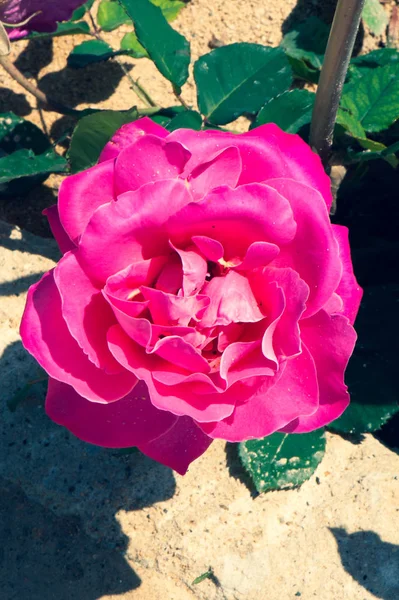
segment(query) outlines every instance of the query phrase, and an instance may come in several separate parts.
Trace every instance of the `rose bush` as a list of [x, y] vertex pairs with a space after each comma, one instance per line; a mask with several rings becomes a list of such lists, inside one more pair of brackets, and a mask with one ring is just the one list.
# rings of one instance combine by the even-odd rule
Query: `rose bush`
[[59, 1], [39, 0], [0, 0], [0, 21], [10, 25], [21, 23], [36, 13], [39, 13], [30, 20], [24, 25], [10, 29], [8, 31], [10, 39], [17, 39], [26, 35], [31, 31], [51, 32], [56, 30], [57, 26], [57, 22], [68, 20], [75, 9], [84, 4], [85, 0], [63, 0]]
[[204, 452], [214, 438], [237, 441], [263, 437], [276, 431], [307, 432], [331, 422], [345, 410], [349, 399], [343, 376], [356, 339], [353, 324], [362, 294], [353, 274], [347, 229], [329, 223], [330, 183], [318, 158], [298, 136], [284, 133], [275, 125], [266, 125], [240, 135], [217, 131], [178, 130], [171, 133], [146, 118], [122, 127], [104, 149], [97, 165], [62, 181], [58, 205], [47, 210], [50, 225], [64, 255], [56, 267], [30, 289], [21, 327], [22, 341], [50, 376], [46, 407], [49, 416], [87, 442], [109, 447], [137, 446], [146, 454], [184, 474], [190, 462]]

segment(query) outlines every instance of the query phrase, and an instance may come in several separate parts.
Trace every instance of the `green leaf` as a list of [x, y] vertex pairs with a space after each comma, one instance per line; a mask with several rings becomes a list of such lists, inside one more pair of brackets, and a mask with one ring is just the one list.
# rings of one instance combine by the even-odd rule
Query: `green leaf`
[[83, 4], [83, 5], [79, 7], [74, 11], [70, 20], [70, 21], [74, 22], [79, 20], [85, 16], [87, 10], [90, 10], [94, 3], [94, 0], [88, 0], [88, 1]]
[[0, 186], [14, 180], [20, 178], [45, 174], [66, 172], [67, 161], [52, 150], [50, 150], [40, 155], [35, 155], [32, 150], [22, 149], [0, 159]]
[[291, 68], [285, 55], [281, 48], [272, 48], [250, 43], [235, 43], [214, 50], [198, 59], [194, 66], [194, 77], [197, 85], [198, 103], [201, 112], [210, 123], [222, 125], [231, 122], [245, 113], [256, 113], [263, 106], [265, 102], [287, 90], [292, 82], [292, 75]]
[[297, 59], [287, 55], [290, 64], [293, 72], [294, 79], [298, 79], [303, 80], [307, 82], [314, 83], [318, 83], [319, 78], [320, 74], [320, 70], [315, 68], [311, 66], [303, 60]]
[[349, 112], [361, 125], [365, 131], [372, 132], [378, 132], [386, 129], [399, 118], [399, 61], [379, 68], [367, 71], [362, 78], [354, 81], [344, 86], [344, 92], [341, 101], [341, 107]]
[[330, 430], [346, 433], [357, 434], [376, 431], [392, 416], [399, 410], [398, 400], [399, 396], [399, 381], [397, 375], [397, 358], [399, 354], [399, 346], [397, 332], [393, 325], [396, 321], [397, 317], [399, 290], [399, 284], [391, 284], [366, 287], [364, 296], [355, 326], [358, 334], [358, 341], [347, 369], [345, 378], [351, 398], [351, 403], [343, 415], [329, 426]]
[[376, 35], [380, 35], [384, 33], [389, 21], [388, 15], [385, 11], [379, 0], [365, 0], [365, 2], [362, 14], [362, 18], [364, 22], [370, 30], [370, 31]]
[[295, 26], [295, 28], [285, 35], [281, 43], [281, 45], [289, 57], [303, 61], [316, 69], [320, 70], [322, 65], [329, 34], [329, 27], [322, 21], [315, 17], [311, 17]]
[[188, 68], [190, 61], [190, 46], [188, 41], [168, 24], [160, 9], [152, 4], [149, 0], [118, 0], [134, 23], [135, 31], [140, 44], [144, 47], [160, 72], [167, 79], [176, 87], [178, 92], [188, 77]]
[[310, 433], [302, 434], [291, 434], [275, 433], [262, 439], [239, 443], [239, 454], [244, 466], [251, 476], [258, 492], [281, 489], [291, 489], [299, 486], [309, 479], [323, 458], [325, 450], [325, 436], [323, 428]]
[[166, 128], [171, 132], [177, 129], [183, 128], [195, 130], [200, 130], [202, 125], [202, 119], [200, 114], [195, 111], [189, 110], [179, 114], [175, 117], [168, 123]]
[[349, 133], [354, 137], [365, 138], [366, 134], [362, 126], [358, 120], [349, 112], [339, 107], [336, 122], [343, 127]]
[[185, 5], [185, 3], [178, 0], [151, 0], [152, 4], [153, 4], [161, 9], [164, 16], [168, 22], [173, 21], [178, 15], [181, 10]]
[[104, 31], [109, 32], [117, 28], [123, 24], [131, 22], [131, 20], [121, 6], [116, 2], [109, 0], [102, 0], [99, 5], [97, 13], [97, 23]]
[[148, 54], [144, 47], [140, 44], [134, 31], [129, 33], [125, 34], [120, 43], [121, 50], [128, 52], [132, 56], [137, 59], [147, 57], [148, 59]]
[[213, 579], [214, 577], [213, 569], [209, 567], [208, 571], [207, 571], [203, 573], [193, 580], [192, 584], [190, 585], [196, 585], [200, 583], [206, 579]]
[[72, 50], [67, 59], [68, 66], [75, 69], [83, 68], [90, 64], [101, 62], [107, 60], [119, 53], [115, 53], [111, 46], [110, 46], [105, 42], [101, 40], [90, 40], [81, 43]]
[[[43, 154], [51, 149], [50, 142], [44, 134], [36, 125], [17, 116], [11, 112], [0, 114], [0, 154], [1, 160], [5, 160], [9, 155], [13, 156], [15, 152], [23, 150], [30, 152], [33, 156]], [[21, 169], [23, 172], [24, 166], [22, 162], [18, 167], [15, 177], [8, 178], [8, 183], [3, 182], [0, 188], [0, 195], [20, 195], [44, 181], [47, 177], [50, 171], [45, 170], [38, 173], [33, 177], [27, 177], [21, 176]], [[2, 163], [3, 175], [9, 174], [10, 163], [7, 161]], [[22, 155], [17, 155], [17, 158]], [[15, 161], [15, 158], [10, 160]]]
[[90, 27], [86, 21], [74, 22], [67, 22], [59, 23], [56, 31], [52, 32], [33, 32], [28, 35], [25, 39], [41, 39], [58, 37], [67, 35], [86, 34], [90, 33]]
[[97, 162], [103, 148], [117, 130], [125, 124], [133, 121], [137, 119], [138, 115], [137, 110], [133, 109], [125, 112], [113, 111], [100, 111], [94, 114], [81, 118], [76, 127], [72, 136], [71, 143], [68, 153], [68, 159], [70, 163], [72, 173], [76, 173], [92, 166]]
[[254, 124], [251, 128], [267, 123], [275, 123], [285, 131], [289, 133], [296, 133], [305, 125], [309, 124], [311, 121], [314, 102], [315, 94], [309, 91], [297, 89], [285, 92], [279, 96], [270, 100], [260, 111]]

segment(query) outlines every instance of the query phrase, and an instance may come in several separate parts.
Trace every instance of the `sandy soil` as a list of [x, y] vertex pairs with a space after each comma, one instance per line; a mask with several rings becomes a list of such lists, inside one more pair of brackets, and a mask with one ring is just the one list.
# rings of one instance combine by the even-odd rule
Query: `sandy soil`
[[[326, 457], [311, 480], [299, 490], [270, 493], [254, 498], [247, 487], [232, 447], [216, 442], [183, 478], [139, 454], [124, 455], [84, 444], [48, 420], [43, 411], [44, 383], [39, 381], [12, 413], [7, 404], [26, 382], [42, 378], [39, 369], [22, 348], [17, 331], [28, 286], [53, 265], [58, 255], [53, 240], [42, 239], [0, 221], [0, 375], [2, 383], [0, 410], [0, 597], [5, 600], [197, 600], [397, 600], [399, 596], [399, 457], [369, 435], [357, 444], [329, 434]], [[275, 0], [269, 3], [264, 0], [192, 0], [174, 25], [190, 39], [194, 58], [207, 51], [213, 36], [224, 42], [249, 41], [277, 45], [288, 26], [312, 13], [331, 20], [333, 0]], [[19, 67], [48, 93], [70, 105], [123, 109], [139, 103], [116, 60], [77, 72], [66, 68], [66, 57], [82, 36], [32, 44], [19, 42], [13, 46]], [[0, 217], [46, 236], [49, 231], [39, 212], [54, 201], [59, 179], [54, 176], [24, 199], [14, 198], [0, 204]], [[11, 110], [45, 127], [54, 140], [71, 122], [55, 113], [40, 112], [32, 98], [0, 72], [0, 111]], [[164, 106], [175, 102], [169, 86], [147, 60], [123, 60], [132, 75]], [[358, 49], [369, 50], [385, 41], [362, 32]], [[194, 586], [191, 582], [211, 566], [215, 577]], [[127, 27], [105, 36], [116, 48]], [[193, 86], [189, 81], [182, 94], [188, 103], [195, 103]]]

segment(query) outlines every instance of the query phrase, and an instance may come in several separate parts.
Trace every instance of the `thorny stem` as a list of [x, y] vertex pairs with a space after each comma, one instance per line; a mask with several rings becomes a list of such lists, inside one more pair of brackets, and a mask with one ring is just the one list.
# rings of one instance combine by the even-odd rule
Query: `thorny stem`
[[80, 116], [82, 112], [66, 106], [50, 98], [35, 85], [27, 79], [11, 61], [8, 56], [0, 56], [0, 64], [9, 75], [26, 90], [36, 97], [39, 101], [46, 109], [66, 115], [75, 116]]
[[338, 0], [336, 9], [318, 85], [312, 119], [310, 134], [310, 145], [320, 156], [325, 167], [328, 168], [331, 147], [335, 122], [342, 90], [360, 21], [361, 15], [365, 0]]

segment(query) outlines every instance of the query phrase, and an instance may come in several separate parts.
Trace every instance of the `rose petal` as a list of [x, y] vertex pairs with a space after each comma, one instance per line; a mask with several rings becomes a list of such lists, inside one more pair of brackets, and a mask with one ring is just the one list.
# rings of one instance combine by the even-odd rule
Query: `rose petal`
[[199, 164], [206, 162], [214, 153], [233, 145], [239, 149], [242, 162], [242, 172], [238, 185], [262, 181], [266, 182], [271, 178], [289, 177], [320, 191], [329, 210], [332, 202], [331, 183], [322, 166], [321, 160], [299, 136], [285, 133], [276, 124], [265, 124], [241, 135], [234, 134], [229, 132], [211, 131], [196, 131], [181, 129], [172, 132], [167, 139], [180, 142], [193, 154], [187, 165], [187, 169], [194, 168]]
[[46, 400], [46, 412], [51, 419], [70, 430], [77, 437], [87, 442], [97, 445], [110, 448], [125, 448], [144, 445], [164, 434], [173, 427], [177, 421], [177, 417], [166, 411], [160, 411], [153, 406], [149, 398], [147, 387], [144, 382], [138, 382], [132, 391], [118, 401], [106, 405], [88, 401], [77, 394], [75, 390], [70, 386], [50, 378]]
[[140, 119], [124, 125], [119, 129], [116, 132], [104, 148], [100, 156], [99, 161], [100, 162], [116, 158], [124, 148], [131, 146], [133, 144], [146, 134], [150, 134], [164, 139], [168, 135], [168, 131], [147, 117], [144, 117]]
[[195, 246], [190, 246], [184, 250], [178, 248], [174, 248], [181, 260], [183, 273], [182, 288], [185, 296], [189, 296], [199, 291], [202, 287], [204, 283], [208, 268], [206, 260], [199, 254]]
[[362, 289], [359, 285], [354, 275], [349, 242], [349, 232], [346, 227], [338, 225], [332, 225], [333, 231], [339, 246], [340, 257], [342, 262], [343, 268], [342, 277], [336, 290], [335, 290], [343, 302], [343, 313], [350, 321], [353, 324], [356, 318], [359, 308], [363, 293]]
[[60, 221], [65, 230], [69, 236], [74, 242], [78, 241], [91, 217], [97, 208], [114, 200], [114, 161], [112, 160], [94, 166], [84, 171], [68, 177], [63, 180], [59, 189], [58, 206]]
[[143, 296], [148, 302], [148, 307], [152, 317], [153, 322], [158, 325], [175, 326], [177, 325], [186, 326], [190, 323], [191, 319], [200, 319], [209, 304], [209, 298], [204, 295], [190, 296], [176, 296], [172, 294], [168, 294], [162, 291], [143, 286], [140, 288]]
[[61, 299], [63, 317], [71, 334], [88, 357], [98, 368], [103, 369], [108, 373], [118, 373], [123, 370], [113, 357], [108, 348], [106, 337], [106, 331], [117, 321], [109, 305], [103, 296], [101, 290], [94, 285], [82, 269], [76, 257], [76, 253], [69, 252], [56, 266], [54, 272], [54, 277]]
[[54, 281], [53, 270], [44, 275], [40, 281], [29, 289], [27, 302], [22, 320], [20, 331], [24, 347], [31, 353], [52, 378], [70, 385], [82, 396], [95, 402], [105, 403], [119, 400], [132, 390], [137, 380], [132, 374], [126, 371], [115, 375], [109, 375], [94, 365], [83, 352], [71, 335], [62, 316], [61, 309], [61, 299]]
[[43, 214], [47, 217], [51, 230], [56, 241], [62, 253], [64, 254], [67, 252], [76, 248], [76, 245], [72, 241], [62, 226], [59, 218], [58, 207], [56, 204], [43, 210]]
[[199, 165], [190, 172], [185, 171], [182, 175], [183, 178], [187, 178], [194, 198], [199, 199], [203, 197], [213, 189], [217, 187], [220, 187], [221, 183], [232, 188], [236, 187], [241, 173], [242, 168], [240, 154], [237, 148], [233, 147], [228, 147], [210, 160]]
[[79, 248], [79, 259], [84, 269], [94, 280], [104, 283], [112, 275], [128, 266], [132, 263], [169, 253], [170, 251], [166, 226], [169, 217], [191, 201], [191, 197], [184, 183], [178, 180], [166, 180], [148, 184], [133, 192], [128, 192], [119, 197], [117, 201], [99, 208], [92, 217], [81, 240]]
[[148, 135], [139, 138], [137, 142], [123, 149], [117, 157], [115, 165], [115, 188], [117, 195], [121, 194], [128, 191], [135, 190], [148, 183], [164, 179], [171, 179], [178, 176], [182, 172], [187, 161], [191, 155], [181, 144], [174, 142], [167, 142], [160, 138], [152, 135]]
[[151, 458], [173, 469], [183, 476], [186, 472], [190, 464], [205, 452], [213, 440], [203, 433], [193, 420], [188, 417], [179, 417], [170, 429], [156, 439], [148, 443], [140, 444], [139, 447], [142, 452]]
[[293, 240], [296, 230], [296, 225], [289, 202], [272, 188], [262, 184], [251, 184], [234, 189], [223, 186], [213, 191], [201, 201], [188, 204], [170, 219], [169, 231], [172, 243], [176, 246], [183, 247], [189, 243], [194, 236], [204, 236], [218, 241], [223, 245], [225, 253], [223, 257], [227, 260], [237, 257], [244, 257], [250, 245], [255, 242], [265, 241], [277, 244], [286, 244]]
[[308, 415], [314, 413], [318, 406], [318, 389], [315, 365], [309, 352], [304, 345], [302, 354], [294, 359], [286, 361], [280, 377], [265, 377], [263, 385], [254, 391], [253, 395], [248, 400], [237, 405], [232, 415], [218, 422], [210, 423], [199, 423], [200, 427], [206, 434], [215, 439], [220, 438], [232, 442], [261, 438], [271, 434], [280, 429], [299, 415]]
[[285, 427], [284, 431], [291, 433], [305, 433], [321, 427], [328, 424], [339, 417], [349, 404], [349, 396], [344, 380], [344, 373], [356, 341], [356, 334], [346, 317], [339, 315], [329, 315], [322, 309], [314, 316], [301, 322], [302, 339], [309, 349], [315, 361], [320, 392], [320, 403], [317, 411], [310, 416], [301, 416]]
[[279, 255], [272, 264], [279, 267], [292, 267], [309, 286], [310, 292], [304, 317], [310, 317], [323, 307], [336, 289], [341, 278], [342, 270], [342, 264], [339, 256], [338, 245], [334, 236], [326, 206], [320, 193], [313, 189], [290, 179], [276, 179], [268, 181], [268, 185], [275, 189], [288, 200], [292, 208], [297, 226], [296, 236], [292, 243], [281, 248]]
[[260, 310], [253, 294], [247, 278], [233, 271], [229, 271], [224, 277], [215, 277], [205, 284], [202, 289], [201, 294], [209, 297], [210, 303], [202, 315], [200, 323], [201, 328], [206, 328], [216, 326], [226, 326], [232, 323], [242, 322], [245, 323], [256, 322], [263, 319], [264, 315]]
[[211, 392], [212, 387], [211, 381], [207, 375], [196, 372], [186, 379], [185, 383], [170, 386], [156, 381], [154, 371], [179, 373], [178, 368], [172, 369], [170, 363], [168, 370], [164, 368], [164, 362], [160, 363], [160, 358], [155, 355], [144, 357], [143, 350], [133, 344], [120, 327], [115, 326], [108, 331], [108, 341], [110, 349], [116, 359], [125, 367], [144, 379], [148, 386], [152, 403], [161, 410], [168, 410], [179, 416], [189, 416], [199, 421], [212, 421], [221, 419], [231, 414], [237, 401], [248, 395], [246, 388], [240, 381], [223, 393]]

